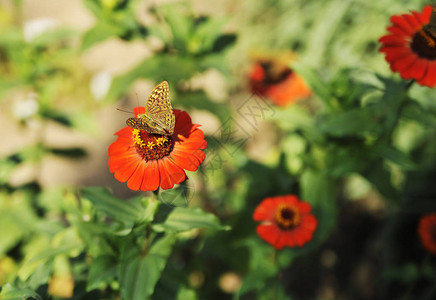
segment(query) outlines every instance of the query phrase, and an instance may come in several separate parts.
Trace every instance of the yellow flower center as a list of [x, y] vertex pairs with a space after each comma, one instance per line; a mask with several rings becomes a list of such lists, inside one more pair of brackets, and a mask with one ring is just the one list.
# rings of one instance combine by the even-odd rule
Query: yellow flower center
[[174, 141], [171, 136], [164, 136], [156, 134], [150, 134], [145, 131], [134, 129], [132, 131], [132, 136], [134, 144], [138, 153], [147, 161], [155, 159], [159, 159], [170, 154], [173, 149], [174, 145]]

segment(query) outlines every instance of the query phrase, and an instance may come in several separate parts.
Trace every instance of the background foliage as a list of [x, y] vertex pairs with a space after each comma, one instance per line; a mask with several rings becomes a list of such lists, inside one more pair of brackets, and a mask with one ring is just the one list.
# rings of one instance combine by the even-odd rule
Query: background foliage
[[[84, 0], [81, 4], [93, 22], [86, 30], [45, 21], [36, 25], [26, 18], [27, 1], [0, 1], [0, 87], [3, 145], [0, 161], [0, 297], [4, 299], [149, 299], [343, 299], [434, 298], [436, 293], [435, 261], [421, 246], [416, 233], [418, 217], [436, 210], [434, 179], [436, 175], [436, 113], [435, 90], [408, 83], [391, 73], [378, 48], [378, 38], [384, 34], [391, 15], [421, 9], [426, 1], [301, 1], [224, 1], [218, 5], [194, 1], [152, 4], [137, 0]], [[154, 83], [169, 81], [173, 107], [189, 111], [195, 123], [201, 123], [208, 142], [207, 157], [200, 170], [188, 174], [190, 179], [176, 189], [155, 194], [134, 193], [111, 177], [107, 166], [107, 148], [114, 139], [111, 135], [124, 125], [125, 116], [115, 110], [116, 106], [130, 109], [137, 105], [133, 92], [138, 92], [141, 105]], [[304, 247], [277, 252], [256, 235], [251, 213], [265, 196], [295, 194], [311, 204], [319, 224], [313, 240]], [[247, 82], [251, 52], [292, 49], [299, 57], [292, 67], [305, 79], [313, 92], [312, 98], [286, 108], [274, 107], [249, 93]], [[139, 45], [148, 52], [123, 72], [110, 70], [111, 59], [100, 74], [88, 66], [86, 57], [93, 51], [98, 54], [113, 41], [123, 45]], [[123, 64], [129, 57], [120, 58], [114, 49], [110, 53]], [[258, 115], [246, 115], [249, 107], [257, 107]], [[48, 29], [38, 34], [38, 25]]]

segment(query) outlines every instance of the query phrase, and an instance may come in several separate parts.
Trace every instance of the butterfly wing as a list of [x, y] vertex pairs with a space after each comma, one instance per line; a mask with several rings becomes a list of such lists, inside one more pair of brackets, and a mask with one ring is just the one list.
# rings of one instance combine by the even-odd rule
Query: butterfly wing
[[167, 81], [163, 81], [155, 87], [150, 94], [147, 100], [145, 107], [145, 114], [150, 118], [156, 122], [167, 134], [172, 134], [174, 130], [175, 122], [175, 118], [171, 104], [169, 96], [169, 86]]

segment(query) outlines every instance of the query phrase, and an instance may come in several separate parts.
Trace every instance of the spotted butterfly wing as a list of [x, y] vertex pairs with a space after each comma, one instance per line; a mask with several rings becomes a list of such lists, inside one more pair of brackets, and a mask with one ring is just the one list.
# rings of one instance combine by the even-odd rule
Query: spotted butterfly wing
[[135, 118], [129, 118], [126, 122], [127, 125], [133, 128], [146, 131], [153, 134], [170, 135], [174, 132], [175, 119], [169, 97], [169, 87], [167, 81], [163, 81], [154, 88], [150, 94], [146, 102], [144, 114], [140, 114]]

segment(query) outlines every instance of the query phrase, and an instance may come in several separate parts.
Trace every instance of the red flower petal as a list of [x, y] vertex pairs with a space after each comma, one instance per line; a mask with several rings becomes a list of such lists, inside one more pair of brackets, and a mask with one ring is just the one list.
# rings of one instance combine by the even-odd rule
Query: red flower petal
[[271, 221], [271, 223], [274, 219], [275, 211], [277, 207], [278, 203], [276, 202], [274, 198], [265, 198], [257, 207], [254, 212], [253, 219], [256, 221]]
[[418, 233], [421, 240], [422, 244], [427, 251], [433, 254], [436, 254], [436, 213], [432, 213], [421, 217], [418, 227]]
[[417, 18], [413, 15], [406, 14], [402, 16], [408, 23], [412, 30], [412, 32], [416, 32], [418, 30], [422, 27], [422, 25]]
[[410, 78], [410, 73], [406, 71], [410, 69], [418, 59], [419, 58], [415, 55], [409, 55], [411, 56], [404, 57], [400, 59], [399, 59], [393, 63], [392, 64], [392, 69], [400, 71], [403, 78], [408, 79]]
[[397, 35], [388, 35], [381, 37], [379, 40], [379, 42], [384, 44], [385, 45], [384, 48], [387, 47], [401, 47], [406, 45], [409, 43], [404, 38]]
[[417, 80], [421, 80], [423, 78], [427, 71], [427, 60], [422, 59], [418, 59], [418, 60], [414, 62], [413, 66], [414, 67], [410, 69], [410, 77], [413, 78]]
[[136, 118], [138, 114], [144, 114], [145, 112], [145, 107], [135, 107], [133, 110], [133, 111], [135, 115]]
[[141, 162], [139, 162], [135, 170], [132, 175], [127, 182], [127, 185], [130, 189], [135, 191], [139, 189], [144, 179], [144, 174], [145, 164]]
[[420, 84], [425, 85], [430, 87], [434, 87], [436, 84], [436, 61], [432, 61], [434, 62], [429, 62], [428, 67], [427, 73], [426, 74], [420, 83]]
[[176, 184], [180, 183], [186, 179], [186, 175], [182, 168], [181, 168], [176, 165], [169, 159], [165, 158], [160, 160], [159, 161], [159, 162], [160, 185], [162, 189], [169, 189], [173, 188], [174, 184]]
[[390, 21], [400, 29], [401, 29], [402, 32], [407, 35], [411, 35], [415, 33], [415, 31], [404, 18], [403, 16], [399, 16], [395, 15], [390, 18]]
[[144, 179], [141, 185], [140, 189], [143, 191], [152, 191], [157, 190], [158, 186], [159, 188], [160, 177], [158, 165], [158, 161], [156, 160], [152, 160], [146, 164], [146, 166], [144, 170]]
[[272, 224], [268, 224], [266, 225], [261, 225], [257, 226], [256, 230], [259, 236], [264, 240], [275, 247], [278, 250], [282, 249], [285, 246], [277, 245], [277, 243], [280, 238], [281, 231], [280, 230], [276, 225]]

